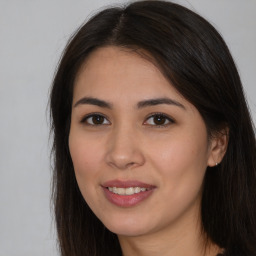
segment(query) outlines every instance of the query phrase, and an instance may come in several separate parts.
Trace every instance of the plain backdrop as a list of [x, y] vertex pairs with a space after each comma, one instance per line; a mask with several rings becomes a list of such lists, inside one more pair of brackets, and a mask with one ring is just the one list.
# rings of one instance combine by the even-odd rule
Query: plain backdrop
[[[103, 7], [115, 3], [124, 3], [124, 1], [92, 0], [0, 0], [0, 256], [57, 256], [55, 229], [50, 208], [50, 186], [51, 182], [49, 124], [47, 106], [49, 90], [55, 69], [62, 51], [69, 37], [73, 31], [92, 15]], [[256, 28], [256, 0], [176, 0], [180, 3], [199, 13], [213, 24], [223, 36], [229, 46], [238, 67], [254, 120], [256, 120]]]

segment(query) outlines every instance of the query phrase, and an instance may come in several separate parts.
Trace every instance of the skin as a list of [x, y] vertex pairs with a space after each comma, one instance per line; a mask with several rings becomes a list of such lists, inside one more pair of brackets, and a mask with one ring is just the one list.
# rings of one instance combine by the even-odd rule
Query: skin
[[[91, 54], [82, 67], [75, 82], [74, 88], [69, 147], [78, 184], [84, 198], [95, 214], [104, 224], [108, 229], [117, 234], [125, 256], [138, 255], [160, 255], [164, 256], [175, 255], [202, 255], [204, 238], [201, 234], [200, 207], [203, 180], [207, 166], [214, 166], [216, 162], [220, 162], [225, 152], [227, 142], [225, 137], [219, 137], [209, 140], [207, 134], [205, 124], [197, 109], [179, 94], [176, 90], [153, 64], [132, 51], [110, 46], [98, 49]], [[110, 203], [106, 198], [101, 185], [105, 182], [114, 179], [125, 180], [136, 180], [156, 186], [151, 196], [133, 207], [123, 208]], [[138, 108], [138, 102], [158, 98], [170, 98], [178, 104], [159, 104], [152, 106], [145, 106]], [[108, 103], [111, 108], [80, 101], [85, 97], [92, 97]], [[212, 244], [206, 251], [206, 255], [216, 255], [219, 249]], [[101, 116], [99, 125], [95, 124], [94, 119], [86, 116], [96, 113]], [[162, 125], [156, 125], [153, 113], [163, 113], [160, 119]]]

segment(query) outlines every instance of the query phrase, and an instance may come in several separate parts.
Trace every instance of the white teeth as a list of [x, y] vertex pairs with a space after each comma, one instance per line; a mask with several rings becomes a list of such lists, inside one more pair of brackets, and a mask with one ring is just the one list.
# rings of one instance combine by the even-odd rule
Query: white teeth
[[135, 193], [139, 193], [141, 190], [142, 189], [138, 187], [137, 186], [134, 190]]
[[128, 188], [126, 188], [125, 191], [126, 196], [127, 195], [131, 195], [135, 193], [135, 189], [132, 187]]
[[149, 190], [150, 189], [137, 187], [122, 188], [112, 187], [108, 187], [108, 190], [116, 194], [123, 195], [131, 195]]
[[124, 195], [126, 193], [126, 189], [124, 188], [116, 188], [117, 194]]

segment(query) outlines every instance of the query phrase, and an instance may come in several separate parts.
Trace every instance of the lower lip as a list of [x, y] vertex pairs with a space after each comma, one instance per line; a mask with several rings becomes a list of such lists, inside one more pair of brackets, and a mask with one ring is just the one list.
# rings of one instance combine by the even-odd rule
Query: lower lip
[[103, 188], [104, 192], [107, 199], [112, 203], [120, 207], [128, 208], [136, 205], [147, 199], [153, 193], [154, 189], [148, 190], [138, 193], [136, 193], [132, 195], [122, 195], [116, 194], [108, 190], [108, 188], [104, 187]]

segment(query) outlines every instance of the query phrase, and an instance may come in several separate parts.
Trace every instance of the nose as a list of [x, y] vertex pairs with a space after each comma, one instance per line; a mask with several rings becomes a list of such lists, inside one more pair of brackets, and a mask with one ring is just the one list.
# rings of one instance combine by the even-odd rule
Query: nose
[[107, 144], [106, 159], [107, 164], [116, 169], [122, 170], [135, 168], [143, 165], [145, 161], [142, 148], [138, 134], [133, 130], [126, 127], [113, 130], [110, 136]]

